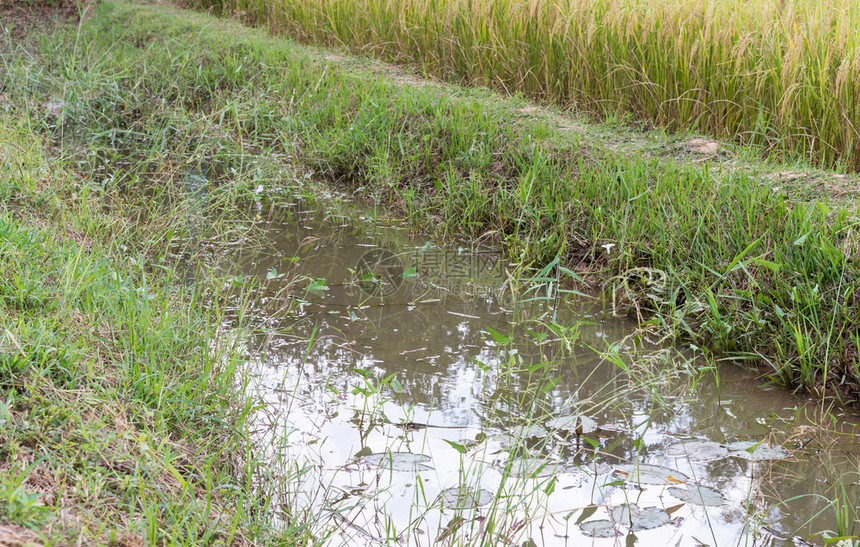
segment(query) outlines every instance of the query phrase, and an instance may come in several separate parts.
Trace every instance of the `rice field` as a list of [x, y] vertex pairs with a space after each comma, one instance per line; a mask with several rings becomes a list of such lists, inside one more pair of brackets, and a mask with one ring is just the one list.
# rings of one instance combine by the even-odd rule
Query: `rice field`
[[418, 66], [423, 72], [458, 83], [487, 86], [607, 117], [647, 121], [672, 129], [687, 129], [762, 146], [767, 154], [811, 160], [822, 166], [860, 167], [858, 76], [860, 72], [860, 4], [855, 0], [816, 1], [812, 0], [525, 0], [192, 0], [192, 5], [233, 13], [309, 42], [342, 46], [388, 60]]

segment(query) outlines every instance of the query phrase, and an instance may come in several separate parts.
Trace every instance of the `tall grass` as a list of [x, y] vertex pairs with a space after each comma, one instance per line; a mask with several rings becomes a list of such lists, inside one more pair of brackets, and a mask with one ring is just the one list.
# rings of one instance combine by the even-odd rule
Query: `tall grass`
[[860, 168], [860, 145], [857, 138], [860, 122], [860, 7], [855, 0], [821, 2], [814, 0], [525, 0], [192, 0], [197, 7], [214, 7], [224, 13], [242, 12], [251, 19], [308, 41], [351, 47], [388, 60], [418, 65], [425, 71], [459, 83], [489, 86], [604, 115], [624, 113], [675, 129], [684, 128], [765, 146], [769, 150], [800, 155], [829, 166], [841, 162], [855, 169]]

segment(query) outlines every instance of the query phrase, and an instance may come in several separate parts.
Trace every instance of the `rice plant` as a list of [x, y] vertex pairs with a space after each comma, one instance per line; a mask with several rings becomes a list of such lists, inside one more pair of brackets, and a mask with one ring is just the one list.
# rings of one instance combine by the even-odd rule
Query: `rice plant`
[[860, 120], [860, 7], [855, 0], [819, 2], [812, 0], [698, 1], [688, 0], [193, 0], [192, 4], [240, 15], [307, 41], [350, 48], [385, 59], [415, 65], [423, 71], [458, 83], [487, 86], [602, 115], [625, 114], [673, 129], [689, 129], [763, 146], [769, 151], [809, 157], [823, 165], [843, 164], [855, 169], [860, 167], [857, 127]]

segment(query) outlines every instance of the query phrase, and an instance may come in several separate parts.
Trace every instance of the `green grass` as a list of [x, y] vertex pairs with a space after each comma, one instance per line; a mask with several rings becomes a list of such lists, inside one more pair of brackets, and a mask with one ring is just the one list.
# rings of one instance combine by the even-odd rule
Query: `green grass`
[[[855, 400], [858, 393], [857, 221], [854, 201], [802, 201], [738, 170], [650, 158], [626, 157], [564, 132], [544, 119], [525, 119], [513, 100], [394, 84], [370, 72], [325, 59], [324, 53], [204, 15], [157, 6], [103, 1], [82, 26], [35, 38], [27, 52], [6, 39], [0, 72], [0, 332], [0, 519], [42, 531], [45, 542], [70, 543], [80, 534], [93, 541], [211, 544], [249, 541], [306, 542], [315, 517], [287, 504], [287, 528], [270, 536], [271, 503], [285, 499], [291, 461], [283, 469], [264, 467], [265, 453], [250, 444], [247, 419], [252, 406], [241, 380], [241, 354], [220, 326], [239, 299], [203, 270], [199, 291], [189, 290], [168, 254], [196, 253], [195, 239], [211, 238], [213, 254], [222, 246], [261, 244], [255, 233], [224, 219], [239, 217], [259, 184], [269, 196], [294, 183], [296, 170], [338, 186], [366, 206], [393, 213], [444, 238], [472, 237], [499, 242], [514, 261], [557, 279], [576, 277], [617, 292], [620, 312], [640, 313], [645, 331], [696, 346], [716, 356], [760, 366], [776, 383], [820, 395]], [[189, 172], [206, 173], [214, 180], [202, 205], [180, 185]], [[59, 119], [45, 108], [47, 100], [62, 105]], [[663, 272], [660, 283], [649, 283], [648, 272]], [[73, 520], [62, 518], [60, 508], [70, 508]]]
[[[221, 240], [250, 244], [236, 227], [225, 224], [223, 216], [240, 220], [249, 189], [266, 168], [247, 169], [230, 159], [238, 155], [173, 113], [164, 113], [178, 131], [190, 132], [199, 144], [179, 151], [137, 132], [103, 132], [99, 123], [117, 127], [101, 113], [112, 82], [92, 67], [81, 69], [74, 56], [51, 62], [13, 44], [2, 51], [2, 85], [7, 100], [0, 109], [0, 531], [49, 545], [92, 544], [129, 545], [249, 545], [252, 537], [272, 544], [305, 542], [312, 517], [298, 517], [279, 531], [270, 526], [269, 503], [297, 469], [279, 470], [264, 456], [266, 449], [252, 437], [254, 402], [247, 390], [244, 351], [238, 343], [243, 323], [235, 319], [244, 298], [219, 279], [200, 271], [195, 285], [187, 286], [180, 257], [198, 252], [193, 240], [199, 236], [213, 240], [212, 253], [228, 245]], [[232, 178], [210, 189], [206, 199], [190, 196], [180, 183], [190, 166], [213, 163], [231, 166]], [[68, 99], [78, 93], [95, 98], [89, 120], [63, 126], [43, 105], [45, 92]], [[73, 30], [46, 38], [40, 51], [56, 54], [82, 37]]]
[[[854, 255], [857, 243], [854, 201], [799, 201], [740, 171], [608, 153], [543, 121], [523, 119], [510, 102], [390, 84], [385, 79], [326, 60], [318, 52], [250, 30], [202, 16], [160, 8], [105, 2], [78, 36], [44, 46], [44, 70], [58, 75], [61, 67], [75, 66], [76, 78], [61, 80], [68, 121], [89, 126], [91, 140], [133, 139], [159, 160], [180, 163], [198, 140], [176, 125], [176, 119], [206, 136], [205, 154], [230, 155], [241, 166], [251, 154], [274, 154], [422, 226], [435, 226], [440, 237], [468, 236], [496, 240], [521, 264], [543, 266], [559, 257], [559, 265], [608, 288], [626, 285], [626, 302], [650, 320], [644, 325], [727, 358], [757, 362], [773, 380], [790, 388], [851, 399], [858, 392], [857, 317], [854, 292], [858, 271]], [[642, 267], [663, 272], [666, 280], [659, 287], [641, 280]], [[155, 47], [156, 35], [165, 41], [166, 47]]]
[[860, 166], [857, 131], [860, 102], [855, 78], [860, 65], [857, 3], [851, 0], [823, 3], [812, 0], [703, 2], [690, 0], [531, 0], [525, 3], [506, 0], [194, 0], [191, 4], [229, 15], [236, 13], [252, 21], [310, 42], [346, 47], [391, 61], [411, 64], [451, 82], [486, 86], [602, 115], [624, 113], [674, 129], [688, 129], [762, 145], [773, 152], [799, 154], [825, 165]]

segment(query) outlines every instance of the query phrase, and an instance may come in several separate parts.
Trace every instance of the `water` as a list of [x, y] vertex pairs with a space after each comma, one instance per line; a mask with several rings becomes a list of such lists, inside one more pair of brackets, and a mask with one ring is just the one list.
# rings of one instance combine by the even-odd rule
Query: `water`
[[[257, 287], [251, 311], [258, 327], [246, 343], [253, 362], [253, 384], [264, 406], [259, 415], [260, 437], [272, 444], [272, 468], [286, 474], [283, 463], [295, 461], [305, 470], [283, 497], [279, 520], [286, 525], [314, 514], [317, 534], [330, 533], [330, 545], [408, 544], [579, 545], [795, 545], [799, 536], [823, 544], [820, 532], [838, 528], [832, 505], [838, 484], [848, 485], [850, 512], [857, 505], [857, 417], [763, 385], [754, 375], [730, 364], [701, 373], [692, 353], [647, 342], [631, 321], [608, 317], [599, 302], [554, 292], [552, 287], [510, 287], [504, 264], [492, 250], [433, 246], [395, 226], [377, 226], [370, 220], [295, 203], [273, 208], [254, 224], [265, 234], [265, 246], [210, 260], [211, 265]], [[571, 432], [551, 427], [557, 417], [573, 416]]]

